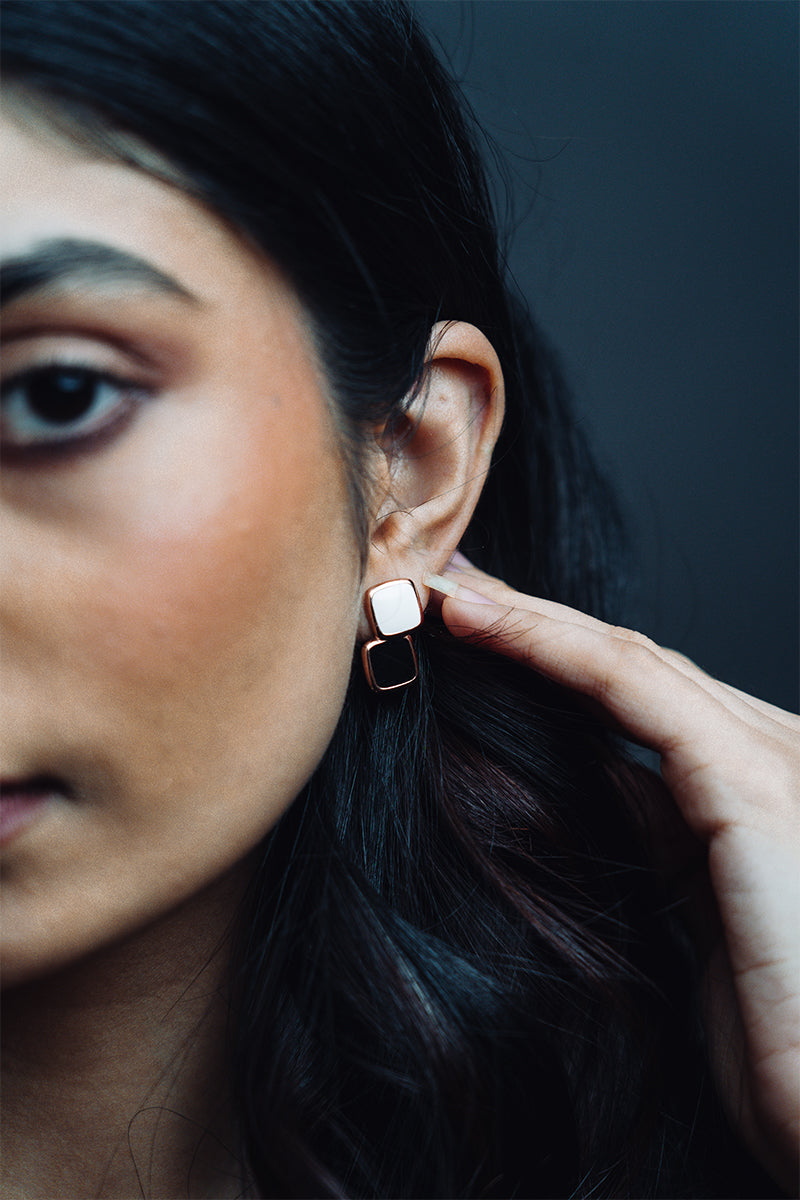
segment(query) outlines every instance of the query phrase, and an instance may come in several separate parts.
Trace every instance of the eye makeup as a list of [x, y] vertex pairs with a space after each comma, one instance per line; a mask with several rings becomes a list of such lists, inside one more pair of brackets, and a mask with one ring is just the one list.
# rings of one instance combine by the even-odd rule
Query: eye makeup
[[3, 462], [12, 466], [36, 465], [50, 459], [70, 457], [100, 447], [127, 425], [143, 401], [154, 396], [163, 384], [163, 375], [151, 366], [145, 366], [139, 354], [131, 354], [90, 335], [43, 333], [15, 330], [4, 347], [3, 376], [0, 386], [0, 432]]
[[0, 386], [0, 431], [4, 461], [19, 462], [86, 451], [105, 442], [129, 422], [139, 404], [150, 394], [134, 381], [98, 368], [92, 364], [66, 360], [52, 360], [13, 374]]

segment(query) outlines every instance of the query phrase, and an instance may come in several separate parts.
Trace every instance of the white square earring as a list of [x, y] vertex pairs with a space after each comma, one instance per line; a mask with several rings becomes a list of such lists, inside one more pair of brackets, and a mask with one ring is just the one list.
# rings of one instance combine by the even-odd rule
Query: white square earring
[[362, 647], [362, 661], [366, 677], [373, 690], [383, 692], [408, 686], [418, 677], [418, 663], [410, 633], [421, 625], [424, 614], [414, 582], [405, 578], [385, 582], [369, 589], [366, 594], [365, 605], [369, 622], [375, 638]]

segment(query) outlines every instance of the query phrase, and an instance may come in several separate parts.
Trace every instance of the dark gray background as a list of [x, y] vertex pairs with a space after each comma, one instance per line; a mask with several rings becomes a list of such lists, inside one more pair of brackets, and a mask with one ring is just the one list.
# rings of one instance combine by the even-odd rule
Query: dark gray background
[[637, 557], [629, 620], [662, 643], [681, 649], [711, 673], [772, 702], [797, 710], [798, 695], [798, 5], [784, 0], [420, 0], [414, 7], [453, 67], [483, 125], [503, 150], [513, 173], [517, 218], [530, 210], [515, 234], [510, 265], [544, 328], [562, 352], [581, 417], [621, 494], [636, 541]]

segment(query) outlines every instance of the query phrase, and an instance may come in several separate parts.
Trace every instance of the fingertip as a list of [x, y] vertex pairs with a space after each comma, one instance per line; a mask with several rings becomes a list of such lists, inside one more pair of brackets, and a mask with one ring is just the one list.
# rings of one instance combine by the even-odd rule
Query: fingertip
[[422, 583], [433, 591], [446, 596], [455, 596], [459, 590], [459, 586], [457, 583], [437, 574], [425, 571], [422, 575]]
[[456, 594], [452, 598], [475, 605], [489, 606], [498, 607], [497, 602], [474, 591], [459, 584]]
[[422, 582], [429, 588], [445, 597], [462, 600], [472, 604], [489, 605], [495, 605], [496, 602], [466, 587], [454, 579], [428, 572], [424, 572], [422, 576]]

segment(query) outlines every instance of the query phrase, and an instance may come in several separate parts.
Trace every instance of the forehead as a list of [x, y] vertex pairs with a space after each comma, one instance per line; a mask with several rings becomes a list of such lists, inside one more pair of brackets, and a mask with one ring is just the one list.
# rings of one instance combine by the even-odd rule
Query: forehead
[[0, 251], [4, 259], [26, 253], [36, 244], [65, 238], [103, 244], [153, 263], [156, 268], [177, 279], [188, 292], [201, 296], [206, 302], [288, 301], [291, 290], [277, 269], [196, 199], [178, 187], [132, 165], [108, 158], [57, 132], [43, 121], [21, 120], [6, 114], [0, 121], [0, 148], [5, 166], [0, 193], [1, 212]]

